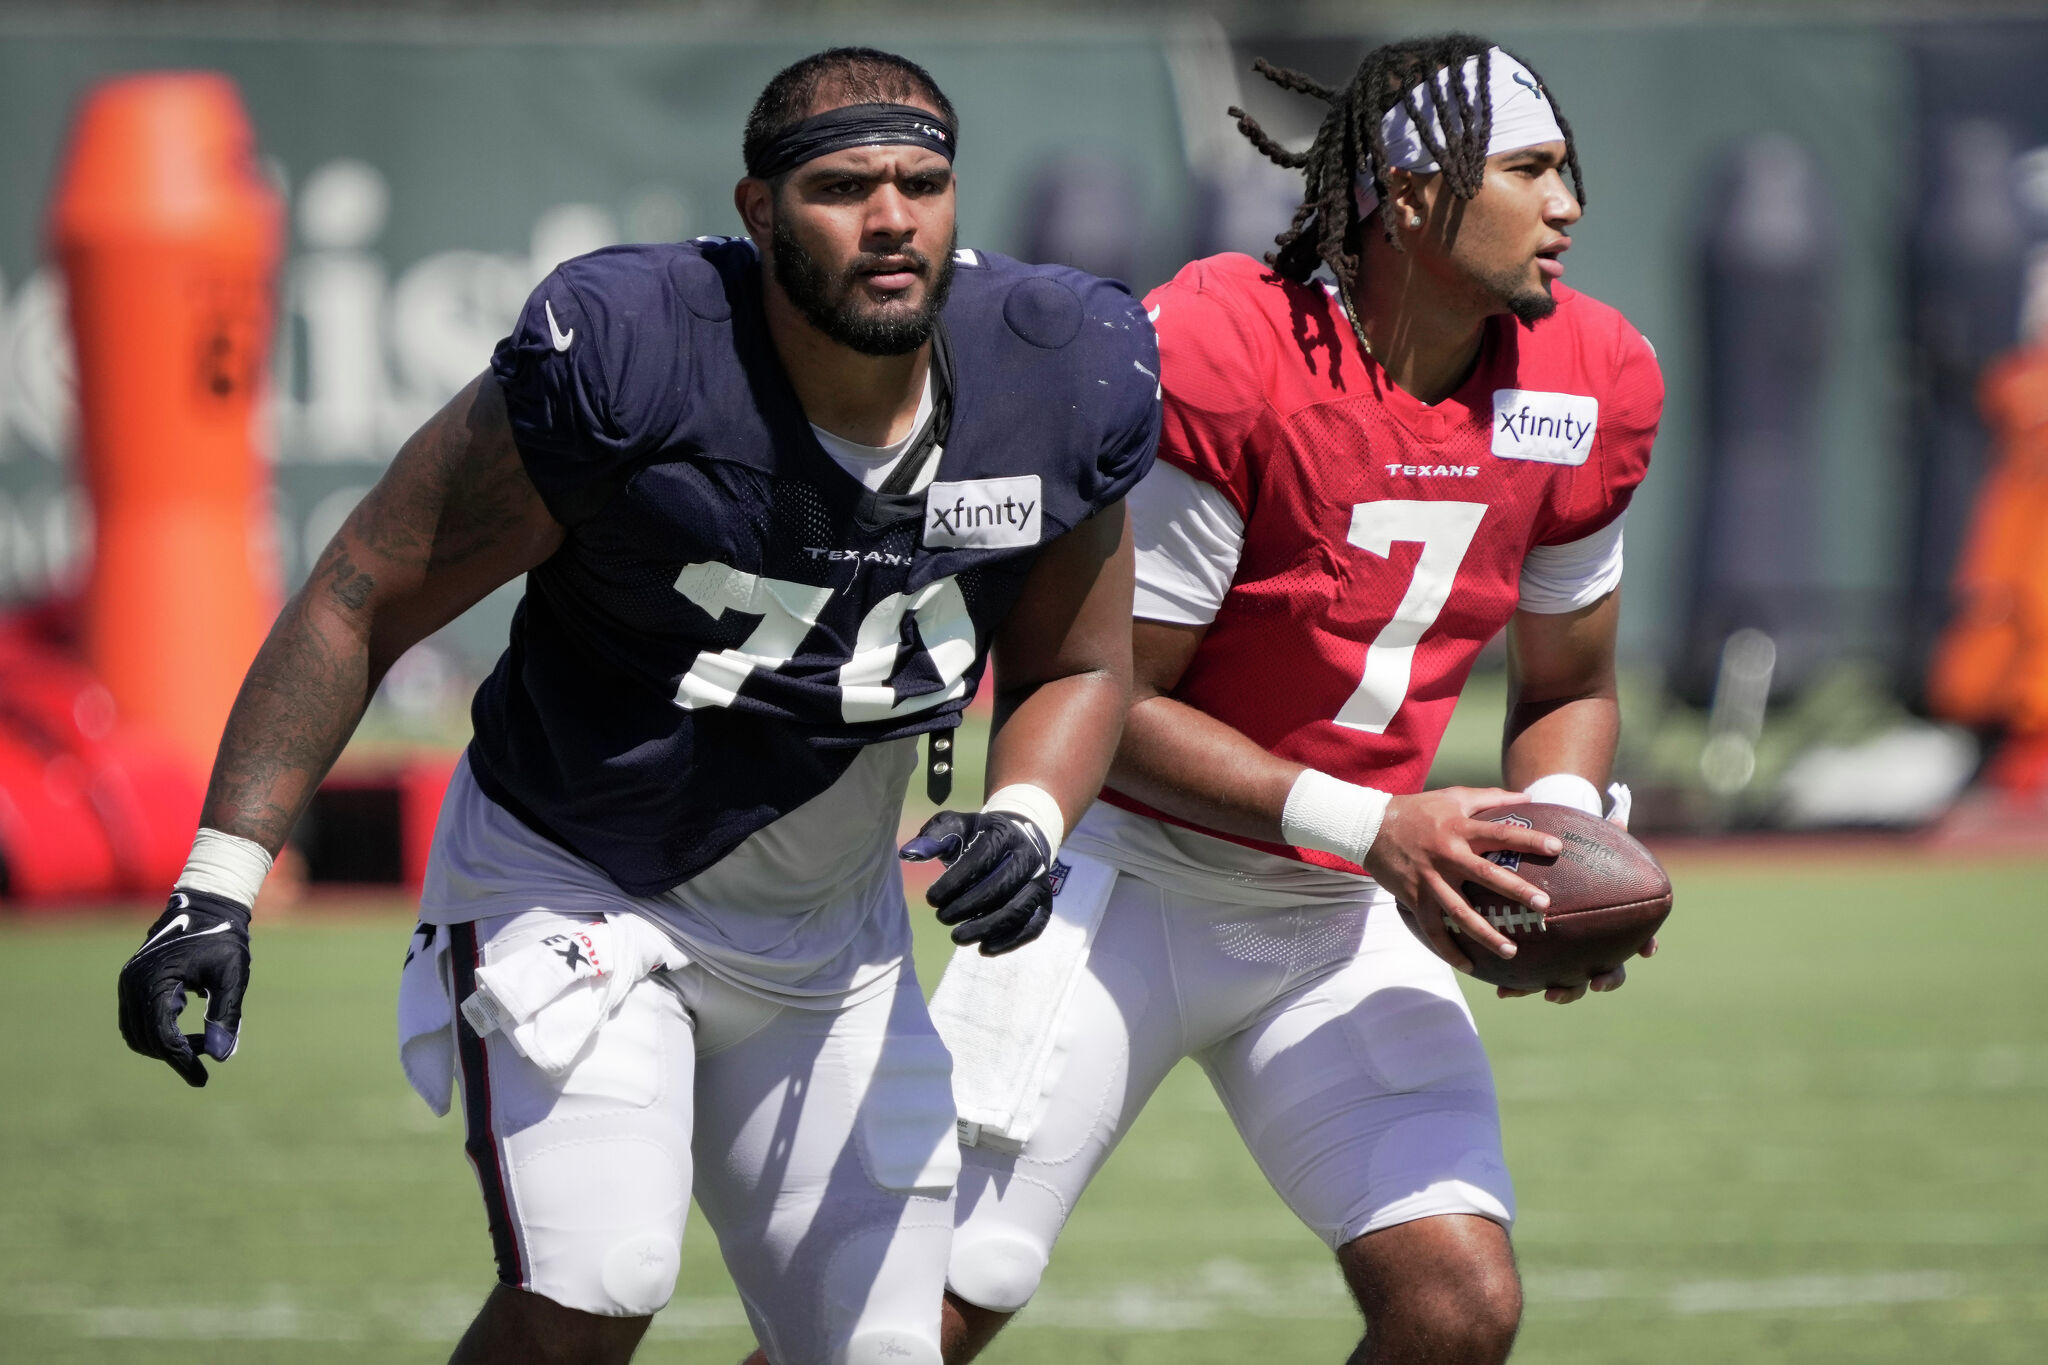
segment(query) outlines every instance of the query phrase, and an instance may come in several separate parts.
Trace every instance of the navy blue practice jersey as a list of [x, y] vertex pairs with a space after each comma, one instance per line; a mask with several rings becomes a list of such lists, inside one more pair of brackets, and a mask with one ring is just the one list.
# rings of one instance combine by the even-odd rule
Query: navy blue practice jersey
[[991, 642], [1043, 546], [1121, 497], [1151, 464], [1159, 427], [1156, 340], [1142, 307], [1122, 286], [1069, 269], [962, 251], [940, 325], [951, 351], [952, 417], [933, 481], [918, 495], [870, 492], [819, 446], [773, 348], [762, 313], [759, 257], [744, 239], [701, 239], [690, 244], [609, 248], [565, 263], [540, 284], [492, 362], [526, 472], [567, 535], [561, 550], [529, 574], [508, 647], [475, 699], [470, 763], [482, 789], [536, 830], [603, 868], [626, 891], [653, 895], [686, 880], [835, 782], [864, 745], [952, 726], [973, 694]]

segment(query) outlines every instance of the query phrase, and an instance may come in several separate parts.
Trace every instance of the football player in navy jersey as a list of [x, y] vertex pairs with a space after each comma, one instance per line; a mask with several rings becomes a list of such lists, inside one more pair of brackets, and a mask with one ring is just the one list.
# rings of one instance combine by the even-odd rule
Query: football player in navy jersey
[[[1120, 284], [954, 248], [955, 112], [921, 67], [873, 49], [832, 49], [777, 74], [749, 118], [737, 205], [747, 237], [608, 249], [564, 263], [540, 283], [488, 369], [407, 442], [280, 616], [230, 714], [187, 872], [119, 982], [123, 1037], [197, 1086], [234, 1050], [249, 962], [248, 915], [265, 872], [394, 659], [502, 583], [527, 576], [508, 647], [474, 701], [475, 735], [444, 800], [399, 1003], [402, 1060], [413, 1086], [441, 1113], [459, 1087], [501, 1280], [453, 1356], [457, 1361], [625, 1361], [672, 1290], [688, 1201], [704, 1207], [762, 1345], [777, 1364], [936, 1362], [957, 1160], [949, 1062], [916, 986], [894, 840], [903, 789], [920, 764], [943, 803], [954, 727], [991, 655], [998, 681], [986, 804], [936, 816], [902, 854], [949, 864], [928, 897], [957, 940], [994, 955], [1026, 946], [1046, 924], [1059, 843], [1101, 786], [1129, 696], [1132, 553], [1120, 499], [1151, 463], [1159, 427], [1156, 342], [1142, 309]], [[189, 990], [208, 997], [206, 1032], [187, 1038], [176, 1021]]]

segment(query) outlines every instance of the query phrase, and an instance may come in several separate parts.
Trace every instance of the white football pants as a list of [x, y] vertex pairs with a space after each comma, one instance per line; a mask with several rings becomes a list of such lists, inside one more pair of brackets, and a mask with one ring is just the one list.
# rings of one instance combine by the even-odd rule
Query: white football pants
[[1476, 1214], [1509, 1225], [1514, 1214], [1490, 1069], [1453, 972], [1407, 929], [1384, 892], [1369, 901], [1272, 909], [1200, 900], [1120, 874], [1069, 1003], [1056, 1022], [1067, 1055], [1037, 1127], [1019, 1154], [965, 1148], [948, 1285], [968, 1302], [1007, 1313], [1022, 1307], [1036, 1290], [1059, 1232], [1082, 1193], [1173, 1065], [1190, 1055], [1203, 1067], [1252, 1154], [1289, 1207], [1334, 1249], [1370, 1231], [1442, 1213]]
[[[634, 986], [563, 1078], [553, 1081], [498, 1032], [479, 1038], [464, 1019], [456, 1026], [469, 1152], [483, 1191], [502, 1281], [589, 1313], [625, 1316], [652, 1315], [672, 1295], [688, 1206], [693, 1192], [716, 1234], [759, 1341], [776, 1365], [937, 1365], [941, 1291], [952, 1222], [953, 1148], [938, 1140], [954, 1126], [949, 1058], [932, 1027], [908, 962], [895, 991], [840, 1010], [785, 1007], [739, 990], [694, 966], [657, 973]], [[458, 1004], [473, 988], [475, 967], [576, 921], [538, 910], [451, 926], [450, 965]]]

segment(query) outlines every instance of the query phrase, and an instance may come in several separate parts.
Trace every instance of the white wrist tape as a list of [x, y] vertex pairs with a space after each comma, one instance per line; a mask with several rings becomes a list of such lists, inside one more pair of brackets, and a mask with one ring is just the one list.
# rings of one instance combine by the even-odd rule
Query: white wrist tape
[[1063, 841], [1065, 829], [1063, 812], [1051, 794], [1037, 785], [1028, 783], [1012, 783], [992, 793], [982, 808], [982, 813], [1003, 812], [1021, 816], [1029, 820], [1043, 833], [1049, 844], [1048, 863], [1055, 859]]
[[1524, 785], [1522, 789], [1532, 802], [1563, 805], [1579, 810], [1597, 818], [1603, 814], [1604, 803], [1598, 788], [1585, 777], [1570, 773], [1554, 773], [1539, 778]]
[[197, 832], [187, 864], [174, 885], [224, 897], [251, 908], [273, 862], [272, 855], [253, 841], [202, 826]]
[[1281, 830], [1284, 841], [1295, 846], [1334, 854], [1361, 865], [1380, 830], [1391, 794], [1381, 790], [1350, 783], [1314, 769], [1305, 769], [1292, 784], [1281, 818]]

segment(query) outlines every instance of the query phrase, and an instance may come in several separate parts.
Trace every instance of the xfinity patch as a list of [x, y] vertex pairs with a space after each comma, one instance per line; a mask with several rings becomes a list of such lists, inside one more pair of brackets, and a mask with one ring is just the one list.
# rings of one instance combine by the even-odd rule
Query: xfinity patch
[[1595, 397], [1554, 392], [1501, 389], [1494, 391], [1491, 453], [1497, 457], [1576, 466], [1584, 463], [1590, 453], [1597, 422], [1599, 403]]
[[926, 510], [922, 541], [925, 547], [984, 549], [1033, 546], [1040, 540], [1042, 502], [1040, 476], [1032, 475], [952, 482], [935, 481], [926, 489]]

